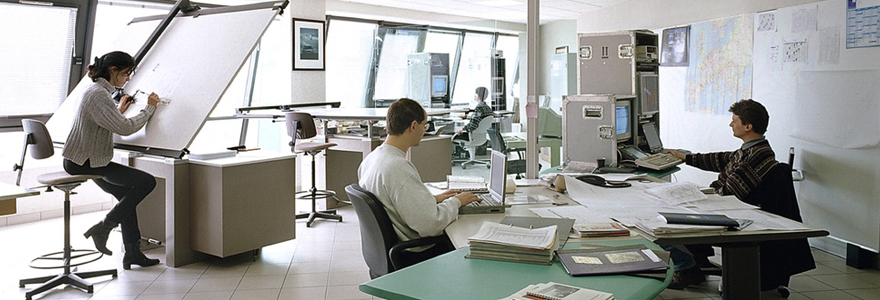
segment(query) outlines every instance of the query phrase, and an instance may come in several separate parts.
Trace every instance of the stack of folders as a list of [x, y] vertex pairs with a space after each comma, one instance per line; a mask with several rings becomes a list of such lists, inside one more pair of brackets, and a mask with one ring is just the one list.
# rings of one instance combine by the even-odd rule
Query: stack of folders
[[630, 235], [630, 231], [620, 223], [612, 221], [606, 222], [575, 223], [572, 228], [578, 233], [580, 237], [596, 237], [619, 236], [626, 236]]
[[530, 285], [514, 294], [508, 297], [501, 300], [611, 300], [615, 299], [612, 294], [585, 288], [568, 285], [552, 282], [534, 285]]
[[557, 250], [557, 255], [568, 273], [574, 276], [621, 274], [646, 273], [668, 270], [668, 255], [662, 254], [663, 258], [656, 252], [643, 245], [630, 245], [632, 246], [609, 247], [590, 249]]
[[539, 264], [551, 264], [553, 260], [553, 253], [560, 246], [556, 243], [557, 235], [557, 225], [538, 228], [526, 228], [491, 222], [484, 222], [477, 234], [468, 238], [469, 248], [469, 253], [466, 257], [471, 258]]

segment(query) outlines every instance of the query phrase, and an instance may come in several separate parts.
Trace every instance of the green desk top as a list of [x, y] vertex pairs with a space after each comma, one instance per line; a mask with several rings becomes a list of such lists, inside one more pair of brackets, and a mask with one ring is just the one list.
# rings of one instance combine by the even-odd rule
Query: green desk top
[[[498, 299], [506, 297], [531, 284], [555, 282], [613, 293], [616, 300], [639, 299], [652, 299], [666, 288], [672, 279], [673, 268], [668, 269], [665, 282], [649, 278], [621, 275], [572, 277], [568, 274], [558, 260], [551, 265], [540, 265], [465, 258], [469, 248], [465, 247], [359, 285], [359, 289], [368, 294], [389, 299]], [[637, 239], [594, 242], [585, 243], [613, 246], [633, 244], [643, 244], [652, 249], [661, 250], [657, 245], [646, 240]], [[581, 242], [569, 242], [564, 248], [578, 247]]]

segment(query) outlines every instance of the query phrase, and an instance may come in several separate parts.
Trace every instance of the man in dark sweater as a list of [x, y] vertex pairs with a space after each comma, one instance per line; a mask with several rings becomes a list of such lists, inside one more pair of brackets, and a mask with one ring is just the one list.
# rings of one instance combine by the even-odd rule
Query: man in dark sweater
[[[738, 101], [731, 106], [729, 110], [732, 114], [732, 120], [729, 125], [732, 129], [733, 135], [743, 141], [742, 146], [734, 151], [709, 153], [701, 153], [685, 155], [675, 151], [667, 152], [680, 159], [684, 160], [687, 164], [706, 171], [719, 172], [718, 179], [709, 184], [718, 195], [734, 195], [741, 200], [745, 200], [751, 191], [756, 189], [768, 172], [778, 163], [775, 158], [775, 154], [764, 136], [769, 120], [769, 116], [764, 106], [752, 99]], [[682, 289], [690, 285], [702, 283], [706, 279], [697, 266], [695, 257], [679, 249], [666, 246], [667, 250], [671, 250], [676, 272], [672, 283], [668, 288]], [[706, 256], [711, 255], [711, 247], [688, 247], [701, 261], [706, 262]]]

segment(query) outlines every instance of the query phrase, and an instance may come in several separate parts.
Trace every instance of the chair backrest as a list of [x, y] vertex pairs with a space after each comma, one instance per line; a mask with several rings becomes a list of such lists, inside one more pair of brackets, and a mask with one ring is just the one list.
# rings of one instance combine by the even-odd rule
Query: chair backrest
[[298, 139], [306, 139], [311, 138], [317, 135], [316, 124], [315, 126], [314, 120], [311, 114], [303, 112], [288, 112], [284, 114], [287, 127], [287, 134], [293, 138]]
[[748, 195], [744, 202], [760, 206], [762, 210], [775, 214], [800, 222], [802, 221], [794, 188], [790, 165], [783, 163], [777, 163], [762, 179], [762, 181], [757, 188]]
[[487, 142], [488, 138], [487, 133], [491, 126], [494, 121], [494, 116], [485, 116], [480, 122], [477, 128], [472, 131], [469, 135], [470, 141], [467, 145], [474, 146], [482, 145]]
[[562, 116], [551, 109], [547, 107], [538, 107], [538, 126], [537, 128], [539, 136], [562, 137]]
[[370, 270], [371, 278], [375, 278], [389, 273], [395, 270], [389, 259], [389, 252], [392, 246], [398, 243], [398, 239], [392, 223], [381, 202], [370, 192], [365, 190], [357, 184], [350, 184], [344, 188], [351, 203], [355, 210], [359, 220], [363, 256]]
[[42, 159], [50, 157], [54, 155], [54, 147], [49, 133], [44, 123], [40, 121], [31, 119], [22, 119], [23, 131], [27, 134], [27, 149], [30, 153], [31, 157], [37, 159]]
[[493, 128], [488, 128], [487, 132], [489, 139], [491, 148], [502, 153], [507, 154], [508, 152], [506, 145], [504, 142], [503, 138], [499, 132]]

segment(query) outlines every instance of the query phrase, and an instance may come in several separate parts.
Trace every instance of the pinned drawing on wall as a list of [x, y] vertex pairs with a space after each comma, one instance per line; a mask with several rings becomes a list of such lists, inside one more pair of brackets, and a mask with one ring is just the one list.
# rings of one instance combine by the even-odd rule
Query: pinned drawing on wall
[[324, 58], [325, 52], [325, 21], [298, 19], [293, 19], [293, 70], [325, 70], [325, 62]]
[[662, 54], [660, 60], [661, 66], [689, 66], [688, 53], [688, 43], [690, 26], [679, 27], [664, 29], [662, 35], [662, 43], [661, 48]]

